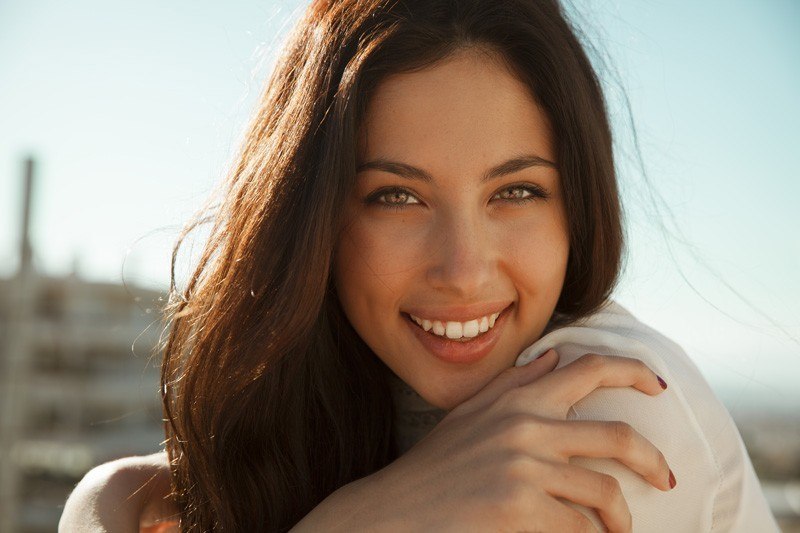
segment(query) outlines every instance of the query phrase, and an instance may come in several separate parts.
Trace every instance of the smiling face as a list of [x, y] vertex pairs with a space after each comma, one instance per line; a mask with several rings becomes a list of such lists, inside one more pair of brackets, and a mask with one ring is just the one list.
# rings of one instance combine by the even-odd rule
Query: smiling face
[[336, 287], [344, 312], [359, 335], [385, 364], [429, 403], [448, 410], [467, 399], [514, 362], [520, 352], [540, 337], [554, 310], [564, 281], [569, 247], [566, 219], [549, 120], [526, 86], [495, 56], [469, 48], [421, 71], [392, 75], [382, 81], [370, 101], [361, 131], [356, 185], [345, 209], [345, 227], [338, 242], [334, 268]]

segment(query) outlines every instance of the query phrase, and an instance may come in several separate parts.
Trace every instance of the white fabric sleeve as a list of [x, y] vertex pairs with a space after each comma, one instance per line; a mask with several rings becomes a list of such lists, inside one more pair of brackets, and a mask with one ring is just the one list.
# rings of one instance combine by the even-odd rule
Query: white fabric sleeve
[[[633, 531], [637, 533], [658, 532], [767, 532], [779, 531], [761, 490], [758, 480], [734, 422], [693, 363], [679, 346], [637, 320], [619, 305], [611, 303], [601, 311], [578, 323], [548, 333], [518, 357], [516, 366], [527, 364], [552, 347], [560, 354], [559, 368], [587, 353], [639, 358], [668, 383], [668, 389], [654, 398], [632, 388], [599, 388], [569, 410], [568, 420], [625, 421], [656, 446], [665, 456], [677, 480], [676, 488], [666, 493], [656, 489], [631, 470], [612, 459], [572, 458], [571, 463], [612, 475], [619, 481], [633, 518]], [[594, 511], [565, 501], [587, 515], [603, 531], [602, 523]]]

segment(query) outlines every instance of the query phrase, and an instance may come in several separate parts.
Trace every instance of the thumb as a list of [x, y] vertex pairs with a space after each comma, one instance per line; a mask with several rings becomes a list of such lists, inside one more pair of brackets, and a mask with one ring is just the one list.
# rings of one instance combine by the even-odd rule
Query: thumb
[[518, 367], [514, 366], [505, 370], [498, 375], [463, 405], [471, 411], [479, 409], [492, 403], [506, 391], [531, 383], [555, 369], [559, 360], [559, 354], [551, 348], [535, 360], [523, 366]]
[[520, 372], [515, 372], [510, 379], [514, 381], [513, 386], [518, 387], [528, 384], [536, 380], [554, 370], [558, 364], [560, 357], [554, 348], [550, 348], [536, 359], [525, 365], [518, 367], [512, 367], [520, 370]]

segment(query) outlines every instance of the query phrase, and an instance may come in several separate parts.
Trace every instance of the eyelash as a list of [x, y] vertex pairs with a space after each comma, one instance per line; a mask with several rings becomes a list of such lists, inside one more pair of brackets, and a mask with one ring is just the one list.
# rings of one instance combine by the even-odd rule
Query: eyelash
[[519, 189], [530, 194], [523, 198], [509, 198], [504, 200], [516, 203], [521, 204], [537, 200], [545, 200], [550, 197], [549, 193], [543, 188], [534, 184], [513, 184], [498, 192], [497, 195], [503, 192]]
[[[418, 198], [416, 203], [393, 204], [380, 200], [384, 197], [393, 194], [403, 194], [411, 197], [416, 198], [411, 192], [406, 189], [399, 187], [385, 187], [375, 191], [365, 198], [364, 203], [368, 205], [375, 205], [384, 209], [397, 210], [401, 210], [411, 205], [415, 205], [419, 202]], [[532, 184], [513, 184], [496, 193], [492, 198], [504, 192], [516, 190], [521, 190], [529, 195], [521, 198], [499, 198], [503, 201], [508, 201], [517, 204], [524, 204], [535, 200], [548, 199], [550, 196], [548, 192], [540, 186]]]
[[385, 187], [375, 191], [366, 197], [364, 203], [368, 205], [375, 205], [381, 208], [393, 210], [400, 210], [410, 205], [416, 205], [414, 204], [394, 204], [383, 201], [380, 200], [383, 197], [394, 194], [404, 194], [416, 198], [410, 191], [399, 187]]

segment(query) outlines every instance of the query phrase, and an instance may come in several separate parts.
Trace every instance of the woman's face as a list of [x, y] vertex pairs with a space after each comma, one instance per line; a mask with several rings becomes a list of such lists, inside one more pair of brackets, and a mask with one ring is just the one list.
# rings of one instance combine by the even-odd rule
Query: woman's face
[[448, 410], [466, 400], [513, 363], [520, 352], [539, 338], [551, 316], [563, 286], [568, 254], [568, 233], [549, 120], [527, 89], [496, 57], [467, 49], [425, 70], [389, 76], [379, 85], [370, 102], [361, 132], [356, 186], [346, 206], [345, 227], [338, 243], [335, 262], [335, 285], [345, 313], [359, 335], [385, 364], [429, 403]]

